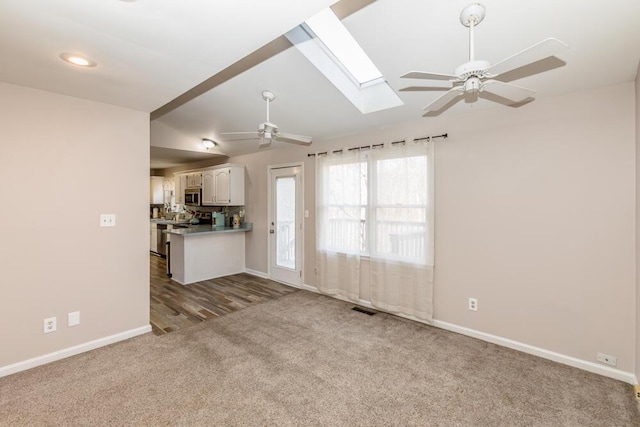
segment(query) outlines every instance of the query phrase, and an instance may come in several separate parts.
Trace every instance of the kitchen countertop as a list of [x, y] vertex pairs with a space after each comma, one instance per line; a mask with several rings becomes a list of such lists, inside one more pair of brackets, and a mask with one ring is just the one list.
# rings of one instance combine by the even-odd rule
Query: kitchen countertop
[[184, 225], [189, 225], [191, 221], [187, 220], [179, 220], [181, 221], [170, 220], [158, 218], [156, 219], [152, 218], [149, 220], [153, 223], [159, 224]]
[[245, 223], [238, 228], [229, 227], [225, 226], [197, 225], [192, 225], [187, 228], [181, 228], [169, 230], [163, 230], [163, 232], [168, 234], [184, 236], [197, 235], [219, 233], [242, 232], [252, 231], [252, 223]]

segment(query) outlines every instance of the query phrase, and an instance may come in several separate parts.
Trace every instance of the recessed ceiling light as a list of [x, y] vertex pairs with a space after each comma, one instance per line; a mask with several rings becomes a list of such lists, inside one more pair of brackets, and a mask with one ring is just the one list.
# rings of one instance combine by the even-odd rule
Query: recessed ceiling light
[[62, 60], [66, 62], [77, 66], [86, 67], [94, 67], [98, 64], [93, 60], [83, 55], [74, 53], [63, 53], [59, 55]]

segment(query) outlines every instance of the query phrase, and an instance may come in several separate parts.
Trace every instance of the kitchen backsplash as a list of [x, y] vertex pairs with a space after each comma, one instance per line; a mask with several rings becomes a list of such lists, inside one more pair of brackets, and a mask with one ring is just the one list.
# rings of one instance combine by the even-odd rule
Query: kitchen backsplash
[[[231, 217], [235, 214], [241, 215], [245, 210], [245, 206], [224, 206], [206, 207], [202, 206], [198, 207], [194, 206], [186, 206], [182, 214], [186, 213], [209, 212], [220, 212], [224, 214], [227, 218]], [[158, 208], [159, 212], [158, 216], [163, 217], [167, 219], [172, 219], [176, 212], [168, 212], [164, 205], [150, 205], [150, 218], [153, 214], [154, 207]], [[243, 219], [246, 221], [246, 218]]]

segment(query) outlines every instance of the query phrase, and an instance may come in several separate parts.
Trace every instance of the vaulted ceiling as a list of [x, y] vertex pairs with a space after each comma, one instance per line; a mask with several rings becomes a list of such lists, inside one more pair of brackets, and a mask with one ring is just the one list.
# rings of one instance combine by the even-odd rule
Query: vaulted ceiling
[[[286, 132], [309, 135], [320, 140], [420, 118], [423, 107], [442, 93], [438, 92], [403, 92], [399, 89], [419, 82], [398, 78], [410, 69], [450, 73], [468, 57], [468, 30], [459, 23], [460, 11], [471, 2], [464, 0], [342, 0], [333, 7], [348, 6], [357, 11], [343, 18], [344, 24], [368, 54], [405, 105], [363, 115], [294, 47], [275, 48], [249, 69], [242, 60], [336, 1], [328, 0], [185, 0], [36, 0], [0, 0], [0, 81], [37, 88], [153, 113], [151, 145], [159, 166], [171, 165], [171, 150], [176, 150], [176, 162], [207, 156], [199, 142], [205, 136], [221, 142], [212, 152], [233, 156], [258, 150], [258, 141], [221, 141], [220, 132], [253, 131], [266, 118], [262, 90], [271, 89], [278, 96], [271, 106], [271, 120]], [[536, 90], [536, 98], [549, 97], [634, 79], [640, 57], [640, 2], [633, 0], [590, 1], [564, 0], [509, 1], [485, 0], [486, 18], [475, 30], [476, 57], [495, 63], [548, 37], [556, 37], [569, 45], [569, 49], [539, 66], [550, 70], [533, 76], [512, 75], [516, 84]], [[170, 111], [161, 108], [213, 76], [218, 76], [211, 89]], [[57, 57], [62, 52], [83, 52], [99, 64], [96, 68], [82, 69], [67, 65]], [[478, 108], [510, 108], [480, 99], [476, 104], [459, 103], [442, 114], [459, 115]]]

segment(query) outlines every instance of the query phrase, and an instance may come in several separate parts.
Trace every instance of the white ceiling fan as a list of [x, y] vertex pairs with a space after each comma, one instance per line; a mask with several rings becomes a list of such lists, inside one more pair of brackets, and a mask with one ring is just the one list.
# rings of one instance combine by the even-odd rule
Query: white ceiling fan
[[[453, 74], [445, 74], [416, 71], [405, 73], [401, 78], [436, 80], [451, 82], [446, 87], [440, 86], [431, 88], [431, 90], [448, 90], [446, 93], [424, 107], [425, 116], [438, 114], [460, 100], [464, 98], [466, 102], [475, 102], [482, 93], [489, 96], [482, 97], [511, 106], [515, 106], [533, 98], [535, 91], [495, 79], [500, 75], [534, 63], [550, 57], [569, 46], [554, 38], [548, 38], [494, 65], [485, 60], [475, 60], [474, 55], [474, 27], [481, 23], [485, 15], [485, 7], [478, 3], [473, 3], [462, 10], [460, 17], [460, 22], [469, 29], [469, 61], [457, 67]], [[414, 87], [403, 88], [402, 91], [420, 91], [429, 90], [428, 87]], [[534, 74], [545, 70], [534, 71]]]
[[264, 147], [269, 145], [273, 139], [274, 140], [305, 145], [311, 144], [312, 138], [307, 136], [291, 134], [289, 133], [280, 132], [277, 125], [271, 122], [269, 118], [269, 105], [275, 98], [275, 94], [268, 90], [262, 91], [262, 96], [267, 104], [267, 118], [265, 122], [258, 124], [258, 132], [233, 132], [221, 133], [221, 134], [225, 140], [235, 140], [260, 139], [259, 147]]

